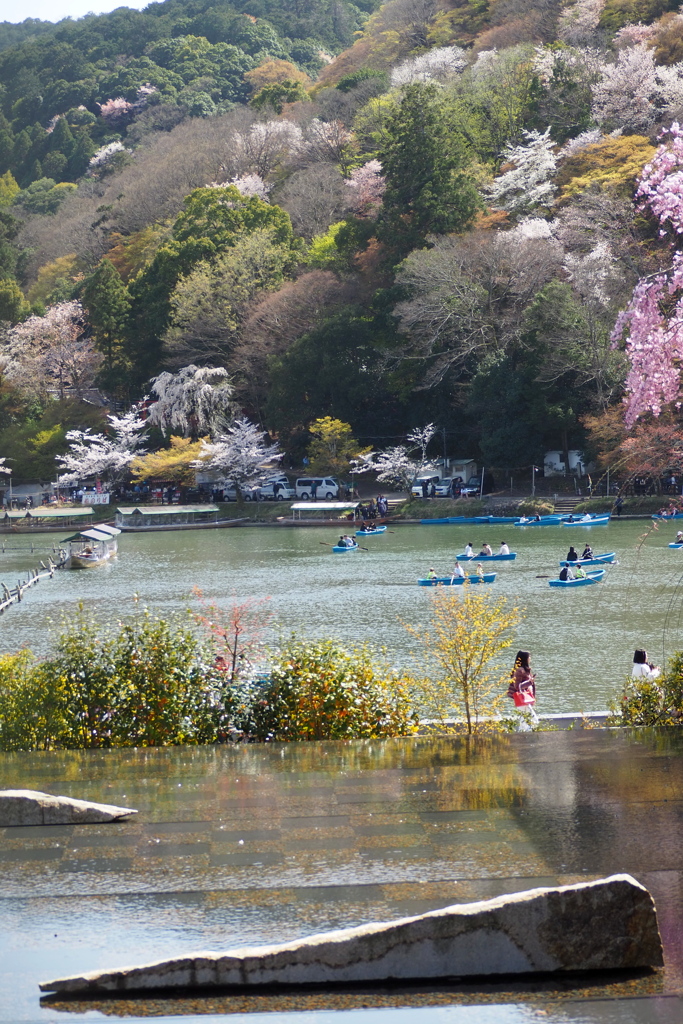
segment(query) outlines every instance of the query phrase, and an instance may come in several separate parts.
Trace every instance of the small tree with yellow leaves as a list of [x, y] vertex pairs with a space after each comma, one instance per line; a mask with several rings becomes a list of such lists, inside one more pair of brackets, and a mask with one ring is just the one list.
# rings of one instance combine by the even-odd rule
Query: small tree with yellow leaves
[[503, 664], [501, 656], [513, 643], [515, 630], [524, 617], [518, 607], [511, 607], [505, 598], [492, 597], [483, 587], [474, 587], [467, 581], [458, 589], [439, 587], [433, 592], [431, 622], [429, 627], [405, 625], [425, 653], [422, 663], [428, 669], [423, 679], [413, 680], [419, 692], [424, 712], [443, 726], [445, 719], [451, 717], [464, 718], [468, 735], [502, 727], [492, 719], [504, 710], [510, 669]]
[[137, 481], [154, 481], [189, 486], [195, 483], [197, 469], [195, 464], [202, 456], [202, 444], [209, 439], [204, 438], [194, 442], [190, 439], [171, 435], [169, 448], [161, 449], [143, 456], [136, 457], [131, 464], [131, 476]]
[[316, 420], [308, 427], [313, 438], [307, 450], [310, 461], [310, 468], [312, 473], [330, 473], [340, 475], [348, 474], [351, 460], [369, 452], [370, 448], [363, 448], [354, 437], [351, 426], [343, 421], [327, 416]]

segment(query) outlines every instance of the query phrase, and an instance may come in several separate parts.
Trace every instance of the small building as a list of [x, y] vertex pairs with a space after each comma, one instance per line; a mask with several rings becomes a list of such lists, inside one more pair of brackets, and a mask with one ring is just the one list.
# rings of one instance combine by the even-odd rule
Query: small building
[[[544, 476], [568, 475], [564, 460], [564, 453], [559, 450], [552, 450], [545, 453], [544, 458]], [[583, 453], [578, 450], [571, 450], [568, 452], [569, 460], [569, 474], [580, 476], [584, 476], [588, 468], [584, 460]]]

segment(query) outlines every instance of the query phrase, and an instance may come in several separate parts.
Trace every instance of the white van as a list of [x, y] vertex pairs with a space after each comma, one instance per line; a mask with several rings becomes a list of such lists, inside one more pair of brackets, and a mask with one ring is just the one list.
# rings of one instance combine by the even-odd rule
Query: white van
[[296, 495], [297, 499], [308, 500], [312, 498], [314, 493], [313, 485], [315, 484], [315, 497], [319, 500], [331, 500], [337, 498], [339, 494], [339, 485], [332, 477], [305, 477], [303, 478], [297, 478], [295, 485]]

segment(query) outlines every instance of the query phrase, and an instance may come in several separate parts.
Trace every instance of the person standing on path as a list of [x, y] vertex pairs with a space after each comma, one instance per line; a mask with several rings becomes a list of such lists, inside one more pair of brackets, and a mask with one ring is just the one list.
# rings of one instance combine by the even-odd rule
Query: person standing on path
[[536, 696], [535, 675], [531, 670], [530, 663], [530, 655], [529, 651], [519, 650], [516, 656], [515, 663], [510, 675], [510, 683], [506, 694], [513, 700], [520, 713], [518, 724], [518, 731], [531, 731], [531, 725], [528, 720], [529, 715], [533, 724], [537, 723], [539, 719], [534, 709]]

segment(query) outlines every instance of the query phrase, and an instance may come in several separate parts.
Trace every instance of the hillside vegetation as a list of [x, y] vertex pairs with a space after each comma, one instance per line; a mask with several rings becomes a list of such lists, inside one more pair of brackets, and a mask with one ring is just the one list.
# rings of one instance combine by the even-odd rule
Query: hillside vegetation
[[360, 444], [383, 449], [429, 421], [440, 427], [433, 445], [506, 471], [542, 463], [545, 450], [577, 448], [626, 475], [683, 469], [679, 448], [678, 303], [683, 281], [676, 248], [683, 221], [676, 204], [683, 161], [683, 18], [667, 0], [391, 0], [380, 7], [372, 0], [165, 0], [139, 12], [126, 9], [73, 21], [0, 26], [0, 455], [15, 459], [17, 475], [44, 475], [72, 428], [98, 427], [101, 415], [84, 401], [96, 386], [120, 409], [145, 396], [150, 378], [191, 365], [226, 369], [232, 381], [234, 412], [257, 422], [294, 457], [304, 453], [313, 421], [330, 416], [349, 424]]

